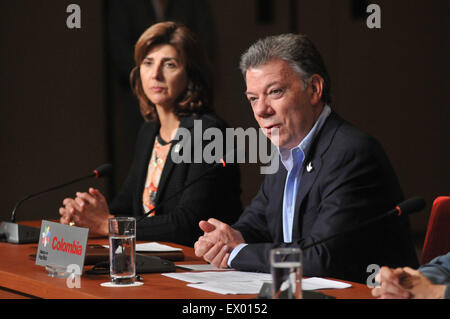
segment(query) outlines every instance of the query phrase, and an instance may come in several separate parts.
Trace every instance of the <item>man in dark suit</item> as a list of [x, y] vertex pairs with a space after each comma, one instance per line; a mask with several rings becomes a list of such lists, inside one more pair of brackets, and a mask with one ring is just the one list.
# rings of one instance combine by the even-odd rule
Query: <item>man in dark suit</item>
[[[246, 94], [258, 123], [265, 133], [278, 148], [282, 164], [274, 175], [267, 175], [257, 195], [232, 227], [216, 219], [199, 222], [204, 233], [195, 244], [196, 255], [219, 267], [230, 266], [238, 270], [270, 272], [269, 251], [276, 247], [303, 247], [350, 228], [391, 209], [404, 199], [396, 176], [386, 155], [378, 142], [342, 119], [330, 108], [331, 100], [329, 76], [319, 53], [310, 40], [302, 35], [285, 34], [261, 39], [254, 44], [242, 55], [240, 67], [246, 81], [247, 89]], [[372, 264], [398, 266], [405, 264], [417, 266], [417, 260], [410, 236], [408, 217], [384, 220], [353, 233], [333, 239], [303, 251], [303, 275], [308, 276], [332, 277], [362, 282], [368, 277], [367, 267]]]

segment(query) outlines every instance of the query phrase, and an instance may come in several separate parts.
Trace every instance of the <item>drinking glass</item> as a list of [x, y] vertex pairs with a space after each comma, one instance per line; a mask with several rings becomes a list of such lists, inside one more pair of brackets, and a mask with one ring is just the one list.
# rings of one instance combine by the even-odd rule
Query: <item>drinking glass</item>
[[132, 217], [116, 217], [108, 220], [109, 230], [109, 247], [110, 269], [110, 273], [111, 281], [115, 284], [132, 284], [135, 282], [136, 274], [136, 267], [135, 263], [136, 251], [136, 220]]
[[272, 280], [272, 299], [302, 299], [302, 291], [301, 287], [302, 273], [302, 251], [298, 248], [275, 248], [270, 251], [270, 256]]

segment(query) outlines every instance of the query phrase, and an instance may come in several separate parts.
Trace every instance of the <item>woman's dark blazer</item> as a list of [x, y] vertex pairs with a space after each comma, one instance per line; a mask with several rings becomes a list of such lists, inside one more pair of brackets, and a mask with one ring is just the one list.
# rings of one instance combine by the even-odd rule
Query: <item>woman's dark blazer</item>
[[[238, 164], [218, 165], [208, 173], [174, 197], [166, 201], [170, 197], [186, 185], [197, 178], [214, 165], [205, 162], [199, 163], [174, 163], [171, 156], [172, 151], [184, 152], [189, 150], [187, 143], [191, 144], [190, 150], [193, 154], [195, 148], [194, 143], [209, 144], [209, 140], [203, 141], [202, 137], [194, 136], [194, 120], [201, 121], [202, 133], [209, 128], [219, 128], [225, 138], [226, 123], [213, 113], [200, 114], [180, 118], [180, 128], [187, 128], [190, 133], [190, 138], [181, 138], [177, 141], [173, 141], [163, 169], [155, 200], [156, 216], [144, 219], [137, 224], [137, 240], [166, 241], [192, 246], [202, 233], [198, 224], [200, 220], [206, 220], [212, 217], [231, 224], [236, 221], [242, 210], [240, 198], [240, 174]], [[118, 216], [133, 216], [138, 219], [144, 214], [142, 196], [150, 157], [153, 149], [154, 141], [160, 127], [159, 122], [149, 122], [142, 125], [138, 135], [134, 159], [126, 179], [119, 193], [110, 206], [111, 214]]]

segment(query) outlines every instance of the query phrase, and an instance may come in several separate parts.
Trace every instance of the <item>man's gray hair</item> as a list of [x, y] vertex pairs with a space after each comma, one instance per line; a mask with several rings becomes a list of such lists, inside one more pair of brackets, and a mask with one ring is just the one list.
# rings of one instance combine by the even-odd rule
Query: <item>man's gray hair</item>
[[271, 36], [259, 40], [252, 45], [241, 57], [240, 64], [240, 68], [244, 78], [248, 69], [261, 66], [274, 59], [281, 59], [286, 61], [291, 64], [292, 68], [299, 74], [304, 83], [304, 87], [306, 88], [312, 75], [317, 74], [321, 76], [324, 82], [324, 86], [322, 94], [322, 101], [327, 104], [331, 104], [331, 88], [330, 77], [320, 54], [310, 39], [306, 35], [296, 34], [283, 34], [279, 35]]

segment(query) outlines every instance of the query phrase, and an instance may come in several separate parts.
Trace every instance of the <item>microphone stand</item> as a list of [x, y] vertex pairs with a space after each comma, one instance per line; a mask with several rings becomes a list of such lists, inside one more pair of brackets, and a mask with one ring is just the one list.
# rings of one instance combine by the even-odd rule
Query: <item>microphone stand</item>
[[319, 240], [320, 241], [314, 241], [310, 245], [303, 246], [302, 250], [305, 250], [332, 239], [361, 229], [368, 225], [379, 221], [389, 216], [401, 216], [402, 213], [409, 214], [414, 213], [420, 211], [424, 208], [426, 204], [423, 198], [419, 197], [414, 197], [400, 203], [393, 209], [383, 214], [360, 223], [353, 227], [332, 235]]
[[13, 209], [11, 216], [11, 222], [2, 222], [0, 226], [0, 241], [6, 241], [10, 243], [20, 244], [31, 243], [35, 243], [39, 242], [40, 230], [39, 228], [22, 225], [16, 223], [16, 210], [26, 201], [35, 198], [50, 192], [92, 177], [98, 178], [109, 174], [111, 170], [111, 164], [103, 164], [94, 170], [93, 173], [83, 177], [75, 179], [57, 186], [52, 187], [43, 191], [29, 195], [17, 202]]
[[30, 199], [36, 198], [44, 194], [64, 187], [75, 183], [92, 177], [96, 175], [94, 174], [90, 174], [90, 175], [76, 179], [66, 183], [59, 185], [37, 193], [29, 195], [19, 201], [15, 206], [12, 212], [11, 218], [11, 222], [14, 223], [16, 222], [15, 216], [16, 214], [16, 210], [20, 207], [22, 203]]
[[155, 211], [158, 208], [160, 208], [170, 200], [185, 190], [190, 186], [201, 179], [203, 177], [208, 174], [219, 166], [222, 165], [224, 168], [226, 165], [225, 161], [222, 158], [221, 161], [215, 164], [211, 167], [198, 176], [193, 180], [190, 182], [186, 184], [175, 192], [173, 193], [162, 202], [146, 213], [137, 220], [136, 223], [138, 223]]
[[[301, 250], [305, 250], [337, 237], [359, 230], [372, 223], [377, 222], [389, 216], [400, 216], [404, 213], [409, 214], [422, 210], [425, 206], [425, 201], [420, 197], [414, 197], [401, 203], [393, 209], [381, 215], [365, 221], [353, 227], [341, 232], [332, 235], [319, 240], [320, 241], [314, 241], [310, 244], [302, 247]], [[271, 299], [272, 283], [264, 283], [261, 288], [258, 295], [257, 299]], [[317, 292], [313, 294], [311, 291], [303, 291], [303, 295], [308, 294], [311, 299], [329, 299], [333, 297], [331, 297]], [[286, 295], [286, 292], [283, 294]]]
[[370, 224], [378, 221], [383, 219], [388, 216], [398, 211], [395, 209], [386, 213], [371, 219], [365, 221], [359, 224], [354, 227], [338, 233], [332, 235], [319, 240], [320, 241], [314, 241], [310, 244], [303, 247], [302, 250], [305, 250], [335, 238], [361, 229]]

